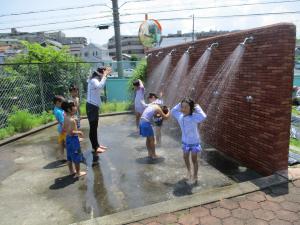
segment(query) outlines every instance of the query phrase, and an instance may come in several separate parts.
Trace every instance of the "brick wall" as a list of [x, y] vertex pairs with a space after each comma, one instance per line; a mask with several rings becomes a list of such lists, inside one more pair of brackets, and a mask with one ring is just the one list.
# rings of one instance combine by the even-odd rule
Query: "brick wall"
[[[212, 53], [202, 82], [197, 84], [197, 96], [195, 100], [201, 104], [201, 94], [205, 88], [216, 74], [219, 67], [245, 37], [252, 35], [254, 39], [253, 43], [246, 45], [240, 68], [234, 80], [235, 84], [230, 90], [229, 95], [223, 99], [224, 109], [217, 119], [211, 116], [201, 125], [200, 132], [204, 141], [250, 168], [266, 175], [271, 174], [278, 170], [287, 169], [291, 110], [291, 97], [293, 77], [294, 55], [296, 31], [294, 24], [283, 23], [214, 37], [199, 40], [194, 43], [195, 49], [191, 50], [189, 68], [191, 68], [209, 45], [214, 42], [218, 42], [219, 46]], [[160, 51], [165, 52], [159, 57], [148, 57], [148, 75], [152, 70], [172, 48], [176, 47], [177, 51], [172, 57], [172, 67], [174, 67], [183, 53], [192, 43], [188, 43], [152, 51], [153, 55]], [[245, 100], [248, 95], [253, 97], [251, 104]], [[171, 79], [170, 71], [167, 79]]]

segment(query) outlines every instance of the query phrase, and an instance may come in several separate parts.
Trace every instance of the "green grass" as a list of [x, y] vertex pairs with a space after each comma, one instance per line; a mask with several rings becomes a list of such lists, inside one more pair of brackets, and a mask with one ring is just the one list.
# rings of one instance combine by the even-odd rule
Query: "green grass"
[[[106, 113], [117, 112], [128, 111], [130, 107], [131, 103], [129, 102], [109, 102], [105, 103], [102, 103], [100, 107], [100, 113]], [[83, 101], [82, 102], [80, 105], [80, 112], [81, 116], [86, 116], [86, 103], [87, 102]]]
[[80, 116], [86, 116], [86, 100], [83, 100], [80, 104]]
[[299, 116], [300, 116], [300, 110], [299, 112], [296, 108], [296, 106], [292, 106], [292, 115]]
[[297, 147], [299, 147], [300, 149], [300, 140], [298, 140], [294, 138], [290, 138], [290, 145]]
[[300, 140], [294, 139], [295, 138], [290, 138], [290, 151], [292, 151], [292, 152], [300, 154]]
[[10, 126], [9, 126], [5, 128], [1, 128], [0, 131], [0, 140], [4, 139], [5, 138], [9, 137], [15, 134], [14, 128]]
[[129, 110], [129, 108], [131, 104], [130, 102], [106, 102], [108, 103], [103, 103], [100, 108], [101, 113], [107, 113], [116, 112], [120, 112]]
[[44, 112], [41, 114], [32, 114], [30, 113], [26, 110], [16, 110], [15, 112], [11, 114], [8, 118], [8, 126], [4, 128], [0, 129], [0, 140], [11, 136], [15, 134], [16, 133], [25, 132], [30, 130], [33, 128], [38, 126], [55, 120], [55, 118], [52, 112]]

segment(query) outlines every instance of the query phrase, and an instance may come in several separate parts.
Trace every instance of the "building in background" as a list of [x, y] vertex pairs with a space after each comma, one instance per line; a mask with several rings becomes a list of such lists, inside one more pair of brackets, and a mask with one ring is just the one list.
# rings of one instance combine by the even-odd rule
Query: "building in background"
[[[155, 48], [166, 47], [181, 44], [187, 43], [188, 42], [192, 42], [193, 38], [193, 33], [181, 33], [183, 32], [179, 30], [176, 34], [168, 34], [167, 36], [163, 36], [162, 42], [161, 42], [160, 46], [159, 46]], [[198, 32], [194, 34], [195, 38], [195, 40], [199, 40], [200, 39], [214, 36], [224, 34], [229, 33], [229, 31], [210, 31], [208, 32]]]
[[4, 39], [0, 39], [0, 64], [2, 64], [4, 63], [6, 58], [15, 56], [17, 54], [22, 52], [23, 50], [23, 48], [20, 40], [16, 39], [8, 38], [2, 38]]
[[80, 57], [81, 50], [87, 46], [87, 39], [84, 37], [65, 37], [60, 41], [63, 45], [68, 47], [69, 49], [70, 54], [74, 55], [72, 56]]
[[91, 43], [83, 47], [82, 49], [81, 47], [79, 55], [85, 62], [98, 62], [100, 61], [105, 62], [110, 61], [112, 60], [110, 56], [109, 55], [109, 50], [104, 46], [99, 45], [94, 43]]
[[[140, 42], [138, 36], [130, 35], [122, 35], [121, 38], [121, 43], [122, 53], [124, 54], [131, 55], [135, 55], [139, 58], [143, 58], [145, 56], [145, 52], [144, 47]], [[108, 40], [108, 45], [109, 54], [114, 60], [116, 56], [116, 54], [115, 40], [114, 36]]]

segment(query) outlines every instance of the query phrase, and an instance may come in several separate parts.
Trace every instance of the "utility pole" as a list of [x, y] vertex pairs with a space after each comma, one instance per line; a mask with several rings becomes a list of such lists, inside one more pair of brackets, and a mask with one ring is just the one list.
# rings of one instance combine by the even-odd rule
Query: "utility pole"
[[192, 42], [194, 42], [194, 13], [192, 16], [193, 23], [192, 21], [193, 26], [192, 24], [193, 27], [192, 30]]
[[114, 25], [115, 39], [116, 54], [117, 62], [118, 75], [119, 77], [123, 77], [123, 73], [122, 58], [121, 41], [120, 28], [119, 13], [118, 0], [112, 0], [113, 12]]

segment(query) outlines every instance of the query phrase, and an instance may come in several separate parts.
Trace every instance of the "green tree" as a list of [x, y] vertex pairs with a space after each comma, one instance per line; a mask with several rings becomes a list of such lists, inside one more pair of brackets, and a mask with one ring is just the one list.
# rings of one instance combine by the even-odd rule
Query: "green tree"
[[0, 72], [0, 104], [1, 106], [0, 111], [5, 112], [6, 115], [12, 111], [12, 107], [15, 106], [20, 109], [29, 109], [30, 112], [39, 113], [43, 111], [43, 108], [48, 109], [53, 109], [52, 98], [55, 95], [66, 95], [68, 92], [68, 88], [71, 83], [75, 83], [80, 85], [83, 88], [82, 84], [86, 85], [86, 78], [90, 66], [83, 63], [75, 63], [81, 60], [68, 53], [68, 49], [64, 48], [60, 50], [50, 46], [43, 47], [37, 43], [29, 43], [25, 41], [21, 43], [24, 47], [24, 52], [6, 60], [7, 65], [2, 67], [3, 68]]
[[143, 60], [141, 60], [135, 69], [133, 73], [133, 74], [128, 81], [128, 89], [129, 91], [133, 91], [134, 87], [133, 86], [133, 81], [137, 80], [138, 79], [142, 80], [144, 83], [146, 79], [147, 69], [147, 62], [144, 58]]
[[137, 55], [133, 54], [134, 55], [131, 55], [130, 61], [136, 61], [134, 62], [139, 61], [139, 59]]

